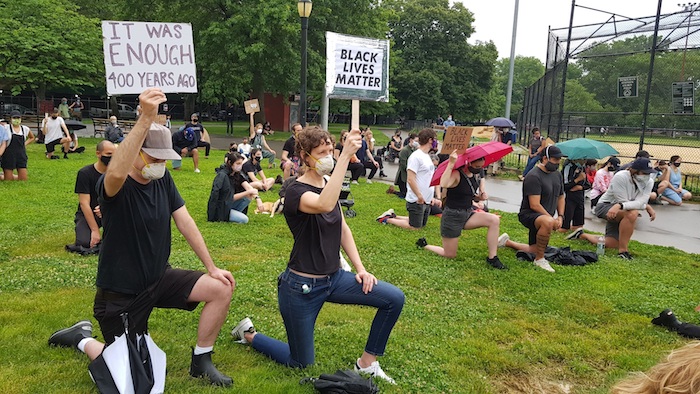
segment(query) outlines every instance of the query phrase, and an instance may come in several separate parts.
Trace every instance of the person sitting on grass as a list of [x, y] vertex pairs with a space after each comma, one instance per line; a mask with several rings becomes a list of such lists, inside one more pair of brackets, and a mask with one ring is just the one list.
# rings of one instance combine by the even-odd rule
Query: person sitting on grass
[[[303, 368], [315, 362], [314, 340], [316, 319], [325, 302], [371, 306], [377, 309], [363, 353], [355, 364], [355, 370], [395, 384], [395, 381], [384, 372], [376, 358], [384, 354], [390, 334], [401, 313], [405, 299], [403, 292], [393, 285], [379, 280], [364, 268], [351, 231], [345, 220], [338, 202], [345, 173], [351, 157], [361, 147], [360, 132], [354, 129], [345, 140], [343, 151], [334, 167], [330, 134], [317, 127], [307, 127], [297, 135], [296, 150], [308, 170], [285, 188], [284, 215], [294, 238], [294, 242], [287, 267], [277, 280], [279, 308], [287, 334], [287, 344], [257, 331], [250, 318], [244, 318], [233, 328], [232, 337], [240, 343], [249, 344], [257, 351], [288, 367]], [[340, 250], [341, 246], [356, 270], [356, 274], [340, 269]], [[332, 172], [328, 182], [323, 178]]]
[[[614, 176], [606, 193], [600, 198], [595, 211], [596, 216], [606, 220], [605, 239], [605, 248], [618, 248], [618, 257], [627, 260], [632, 260], [633, 256], [629, 253], [629, 242], [634, 231], [640, 210], [646, 210], [652, 222], [657, 217], [654, 210], [648, 202], [654, 180], [650, 178], [655, 172], [649, 159], [641, 157], [633, 161], [626, 171], [618, 171]], [[569, 235], [570, 239], [582, 239], [597, 245], [599, 235], [585, 234], [581, 228]]]
[[262, 210], [263, 206], [257, 190], [250, 185], [242, 174], [242, 170], [244, 157], [240, 154], [236, 152], [226, 154], [225, 163], [216, 169], [217, 174], [213, 182], [208, 202], [207, 211], [208, 221], [225, 221], [246, 224], [249, 220], [247, 213], [248, 207], [252, 199], [255, 199], [258, 209]]
[[[511, 240], [506, 232], [497, 239], [500, 247], [506, 246], [516, 250], [535, 254], [534, 265], [550, 272], [555, 272], [544, 256], [545, 249], [548, 245], [551, 234], [562, 226], [565, 206], [564, 186], [562, 174], [558, 171], [562, 154], [561, 150], [555, 146], [551, 145], [543, 149], [541, 155], [541, 162], [536, 165], [523, 180], [522, 195], [522, 201], [518, 218], [521, 223], [530, 230], [528, 244], [517, 243]], [[557, 212], [557, 218], [553, 217]]]
[[[242, 143], [237, 145], [237, 149], [238, 153], [241, 153], [246, 159], [250, 157], [250, 152], [252, 148], [250, 144], [249, 145], [249, 140], [247, 136], [242, 139]], [[235, 141], [230, 144], [230, 149], [234, 144], [235, 146]]]
[[407, 229], [419, 229], [426, 226], [432, 205], [441, 206], [441, 201], [435, 198], [435, 188], [430, 186], [430, 184], [435, 167], [429, 153], [433, 146], [433, 142], [437, 140], [437, 133], [432, 129], [427, 128], [420, 131], [418, 135], [419, 148], [410, 155], [407, 162], [407, 193], [405, 198], [408, 216], [397, 216], [393, 209], [389, 209], [376, 218], [380, 224], [390, 224]]
[[668, 169], [662, 174], [661, 182], [666, 182], [665, 187], [660, 187], [659, 192], [660, 198], [672, 205], [680, 206], [683, 200], [689, 200], [692, 198], [692, 194], [687, 190], [682, 187], [682, 176], [680, 168], [681, 164], [681, 159], [679, 155], [675, 155], [670, 157]]
[[488, 254], [486, 262], [496, 269], [508, 269], [501, 262], [497, 255], [500, 220], [498, 216], [482, 211], [476, 211], [473, 201], [479, 198], [478, 192], [480, 185], [480, 181], [477, 177], [483, 169], [485, 161], [483, 157], [469, 162], [455, 170], [454, 165], [458, 157], [456, 150], [450, 154], [448, 165], [440, 179], [440, 185], [446, 192], [445, 206], [442, 212], [441, 225], [442, 246], [428, 245], [425, 238], [420, 238], [416, 243], [418, 247], [425, 249], [447, 258], [455, 258], [457, 254], [458, 244], [462, 230], [469, 230], [484, 227], [488, 228], [486, 236], [488, 248]]
[[243, 168], [241, 173], [247, 177], [249, 185], [260, 191], [268, 191], [274, 184], [276, 179], [267, 177], [266, 176], [260, 164], [263, 159], [263, 154], [261, 150], [257, 148], [253, 148], [251, 151], [251, 158], [243, 163]]

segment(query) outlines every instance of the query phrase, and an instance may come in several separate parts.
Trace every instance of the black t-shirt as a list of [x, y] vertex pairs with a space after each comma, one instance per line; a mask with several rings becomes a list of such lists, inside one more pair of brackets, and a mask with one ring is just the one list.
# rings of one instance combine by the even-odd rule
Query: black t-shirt
[[234, 194], [240, 193], [245, 191], [245, 189], [242, 184], [245, 180], [246, 183], [248, 181], [247, 177], [242, 174], [239, 172], [240, 173], [235, 173], [230, 176], [229, 177], [229, 181], [232, 188], [233, 188]]
[[251, 159], [245, 162], [242, 167], [242, 172], [246, 175], [246, 177], [249, 172], [253, 172], [256, 177], [261, 170], [262, 172], [262, 168], [259, 162], [253, 163], [255, 161], [252, 157]]
[[296, 141], [294, 136], [291, 136], [290, 138], [286, 140], [283, 147], [283, 151], [287, 151], [288, 153], [288, 158], [292, 159], [290, 158], [296, 157], [295, 150], [295, 145]]
[[553, 216], [556, 211], [558, 199], [564, 192], [563, 180], [561, 172], [557, 171], [547, 173], [536, 166], [528, 173], [523, 182], [522, 194], [523, 196], [520, 211], [520, 213], [528, 213], [533, 212], [530, 208], [528, 195], [540, 195], [540, 203], [547, 212]]
[[[80, 169], [77, 174], [74, 192], [77, 194], [90, 194], [90, 207], [93, 211], [98, 204], [98, 197], [96, 187], [98, 181], [102, 174], [95, 169], [94, 164], [90, 164]], [[77, 213], [83, 214], [78, 203]]]
[[169, 172], [166, 171], [165, 176], [158, 180], [153, 180], [144, 186], [128, 176], [121, 190], [114, 197], [106, 198], [104, 190], [104, 176], [99, 179], [97, 186], [104, 230], [98, 265], [96, 284], [100, 289], [129, 294], [138, 294], [160, 279], [168, 265], [168, 261], [171, 249], [171, 214], [185, 204], [177, 189]]
[[284, 215], [294, 239], [294, 244], [287, 267], [300, 272], [317, 275], [328, 275], [336, 272], [339, 268], [339, 255], [342, 226], [342, 215], [340, 207], [337, 203], [331, 212], [319, 214], [308, 214], [298, 210], [301, 196], [308, 191], [320, 194], [322, 189], [301, 182], [295, 181], [287, 187], [285, 196]]

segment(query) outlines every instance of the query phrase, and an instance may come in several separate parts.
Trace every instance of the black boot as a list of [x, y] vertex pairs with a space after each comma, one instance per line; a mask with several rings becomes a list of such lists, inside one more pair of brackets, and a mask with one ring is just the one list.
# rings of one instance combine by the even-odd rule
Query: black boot
[[656, 325], [662, 326], [667, 328], [670, 330], [678, 330], [682, 323], [679, 321], [671, 309], [666, 309], [660, 313], [658, 317], [652, 319], [652, 323]]
[[208, 377], [211, 383], [211, 384], [219, 386], [231, 386], [233, 383], [233, 379], [219, 372], [210, 358], [214, 351], [198, 355], [192, 354], [192, 359], [189, 372], [192, 377]]

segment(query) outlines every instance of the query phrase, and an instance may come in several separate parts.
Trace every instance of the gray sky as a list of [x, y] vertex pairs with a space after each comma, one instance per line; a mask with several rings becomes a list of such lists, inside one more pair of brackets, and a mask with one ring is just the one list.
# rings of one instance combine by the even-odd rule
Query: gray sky
[[[546, 56], [547, 34], [549, 27], [554, 28], [568, 27], [571, 10], [571, 0], [520, 0], [515, 55], [538, 57], [543, 63]], [[476, 31], [469, 40], [472, 44], [478, 41], [493, 41], [499, 50], [499, 58], [510, 57], [515, 0], [455, 0], [463, 3], [474, 15], [475, 20], [474, 27]], [[586, 9], [577, 6], [584, 6], [628, 17], [637, 17], [652, 16], [656, 14], [658, 0], [577, 0], [574, 15], [574, 26], [584, 24], [605, 22], [611, 15]], [[683, 10], [678, 6], [679, 2], [666, 0], [661, 7], [662, 14]]]

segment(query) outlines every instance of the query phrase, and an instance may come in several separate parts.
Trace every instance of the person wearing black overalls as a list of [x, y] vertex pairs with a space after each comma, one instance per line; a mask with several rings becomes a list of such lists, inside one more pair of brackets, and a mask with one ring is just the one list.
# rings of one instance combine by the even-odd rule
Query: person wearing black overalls
[[[27, 180], [27, 162], [26, 145], [35, 141], [35, 137], [27, 126], [21, 125], [22, 118], [19, 111], [15, 110], [11, 112], [10, 139], [8, 144], [2, 156], [1, 166], [3, 170], [4, 180]], [[15, 178], [14, 171], [17, 170], [17, 178]]]

